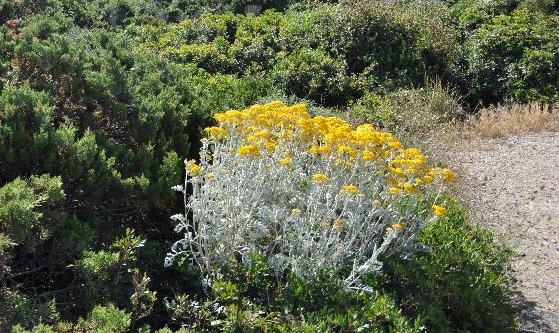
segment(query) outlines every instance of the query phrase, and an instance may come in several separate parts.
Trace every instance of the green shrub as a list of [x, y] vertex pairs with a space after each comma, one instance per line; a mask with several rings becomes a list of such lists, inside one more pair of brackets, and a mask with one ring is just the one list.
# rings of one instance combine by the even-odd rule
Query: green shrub
[[416, 2], [405, 4], [383, 4], [362, 1], [352, 4], [329, 5], [325, 4], [299, 12], [290, 9], [284, 13], [266, 11], [260, 15], [204, 14], [197, 18], [186, 19], [177, 24], [144, 26], [128, 29], [140, 40], [142, 49], [159, 54], [175, 62], [193, 64], [209, 73], [222, 73], [244, 76], [258, 75], [272, 78], [278, 88], [286, 94], [309, 99], [328, 106], [344, 106], [367, 91], [385, 92], [399, 87], [422, 86], [425, 75], [437, 75], [446, 72], [458, 47], [456, 32], [448, 22], [451, 13], [443, 5], [427, 4]]
[[108, 304], [107, 306], [97, 306], [88, 314], [87, 318], [80, 318], [76, 325], [72, 325], [68, 323], [61, 322], [53, 326], [41, 323], [35, 326], [30, 330], [26, 330], [20, 325], [13, 326], [13, 333], [43, 333], [66, 332], [75, 332], [108, 333], [123, 333], [128, 331], [131, 321], [130, 314], [124, 311], [119, 309], [112, 304]]
[[[405, 26], [411, 26], [417, 33], [416, 39], [413, 48], [420, 55], [426, 71], [425, 75], [429, 77], [444, 77], [447, 73], [453, 62], [461, 46], [459, 42], [459, 31], [453, 23], [452, 11], [442, 2], [430, 2], [420, 1], [397, 2], [394, 6], [401, 10], [400, 19]], [[415, 82], [415, 85], [422, 84], [422, 82]]]
[[96, 333], [123, 333], [127, 331], [131, 322], [130, 314], [129, 314], [124, 311], [117, 308], [112, 304], [107, 305], [109, 306], [96, 306], [89, 314], [86, 319], [80, 319], [77, 325], [78, 329]]
[[555, 0], [524, 0], [520, 2], [520, 8], [526, 8], [531, 11], [544, 13], [552, 15], [557, 15], [559, 12], [559, 1]]
[[232, 60], [234, 59], [236, 66], [236, 72], [245, 75], [249, 75], [260, 74], [264, 71], [269, 71], [277, 61], [279, 51], [285, 47], [285, 43], [282, 39], [281, 34], [281, 28], [286, 20], [285, 16], [272, 10], [269, 10], [258, 16], [243, 16], [239, 23], [234, 37], [234, 41], [231, 45], [230, 56]]
[[45, 145], [43, 139], [46, 129], [52, 129], [52, 118], [54, 111], [54, 100], [48, 93], [34, 91], [29, 85], [25, 84], [19, 87], [7, 86], [0, 92], [0, 122], [2, 126], [0, 130], [0, 154], [1, 158], [0, 163], [1, 173], [8, 179], [14, 178], [20, 174], [29, 174], [32, 169], [35, 173], [39, 171], [36, 167], [36, 157]]
[[52, 9], [56, 10], [56, 9], [60, 8], [60, 0], [19, 0], [17, 1], [4, 1], [0, 3], [0, 22], [4, 22], [8, 20], [15, 19], [21, 19], [26, 18], [38, 13]]
[[287, 280], [278, 281], [273, 271], [262, 258], [253, 257], [250, 265], [239, 264], [229, 267], [222, 280], [216, 281], [208, 298], [200, 301], [193, 300], [186, 296], [177, 296], [168, 306], [178, 324], [183, 325], [194, 331], [223, 332], [238, 332], [242, 331], [255, 332], [269, 331], [304, 332], [347, 332], [351, 331], [376, 332], [422, 332], [421, 319], [411, 320], [402, 315], [397, 305], [391, 297], [377, 292], [370, 294], [349, 292], [332, 279], [325, 277], [312, 283], [305, 282], [292, 275], [283, 277]]
[[[192, 101], [191, 108], [197, 111], [199, 115], [196, 124], [196, 130], [200, 130], [200, 124], [207, 123], [213, 114], [218, 111], [225, 111], [231, 109], [240, 109], [254, 103], [257, 99], [267, 95], [272, 86], [269, 78], [259, 76], [239, 77], [232, 75], [222, 74], [210, 75], [202, 71], [197, 71], [188, 78], [193, 94], [197, 97]], [[197, 137], [191, 135], [190, 142], [194, 144]], [[192, 129], [188, 132], [194, 134]], [[191, 129], [195, 128], [192, 125]]]
[[229, 44], [221, 37], [219, 37], [210, 44], [200, 43], [202, 44], [187, 44], [183, 45], [177, 50], [176, 54], [170, 53], [169, 58], [175, 61], [183, 63], [194, 63], [199, 67], [211, 73], [221, 72], [228, 73], [232, 72], [233, 65], [228, 57], [229, 49]]
[[6, 22], [4, 26], [0, 26], [0, 47], [3, 51], [0, 55], [0, 90], [3, 90], [6, 79], [6, 76], [12, 66], [13, 54], [16, 36], [20, 33], [19, 31], [20, 21], [12, 21]]
[[286, 48], [299, 48], [322, 49], [329, 57], [343, 59], [346, 64], [346, 73], [359, 75], [363, 89], [378, 89], [381, 84], [388, 89], [400, 85], [406, 85], [416, 81], [423, 76], [425, 69], [420, 53], [413, 49], [418, 37], [418, 31], [399, 14], [400, 9], [396, 6], [387, 5], [377, 2], [358, 1], [356, 2], [345, 2], [337, 6], [325, 5], [302, 13], [290, 12], [286, 13], [288, 19], [285, 25]]
[[385, 283], [380, 283], [383, 289], [394, 293], [405, 314], [423, 317], [428, 330], [439, 332], [453, 330], [482, 331], [506, 331], [514, 329], [517, 310], [512, 306], [509, 285], [511, 280], [509, 267], [511, 252], [495, 243], [491, 234], [477, 226], [473, 226], [468, 220], [462, 207], [451, 199], [446, 199], [446, 203], [450, 206], [448, 219], [435, 222], [423, 232], [422, 241], [430, 249], [429, 253], [417, 255], [410, 259], [395, 260], [386, 265], [384, 278]]
[[469, 93], [468, 99], [474, 102], [478, 100], [488, 103], [492, 103], [509, 99], [519, 102], [537, 101], [551, 103], [557, 102], [559, 98], [559, 76], [554, 68], [559, 67], [559, 18], [532, 13], [524, 9], [515, 11], [510, 15], [497, 16], [474, 31], [471, 37], [464, 46], [462, 58], [464, 63], [462, 88]]
[[25, 330], [22, 326], [18, 325], [13, 327], [12, 332], [13, 333], [55, 333], [55, 332], [51, 326], [47, 325], [41, 323], [41, 324], [38, 325], [33, 327], [32, 331]]
[[398, 9], [378, 3], [364, 1], [355, 3], [349, 2], [345, 5], [340, 7], [336, 21], [337, 28], [341, 30], [341, 39], [336, 48], [344, 53], [350, 73], [361, 73], [366, 77], [389, 88], [396, 86], [407, 85], [421, 80], [425, 71], [425, 66], [421, 59], [420, 55], [414, 48], [419, 33], [410, 27], [397, 15]]
[[452, 18], [457, 25], [463, 37], [467, 37], [470, 33], [482, 24], [489, 21], [494, 17], [500, 15], [508, 15], [518, 6], [519, 0], [497, 0], [493, 1], [473, 0], [460, 0], [458, 1], [453, 1], [451, 8]]
[[26, 295], [23, 292], [10, 290], [3, 286], [0, 290], [0, 309], [3, 315], [0, 318], [0, 328], [4, 332], [8, 332], [12, 327], [12, 325], [16, 324], [14, 331], [39, 324], [38, 331], [48, 329], [43, 323], [52, 323], [59, 320], [59, 314], [56, 307], [56, 303], [54, 300], [46, 301], [38, 301]]
[[336, 51], [340, 41], [342, 32], [336, 22], [336, 18], [339, 11], [339, 7], [330, 5], [321, 5], [311, 10], [306, 9], [301, 11], [293, 10], [287, 11], [281, 23], [279, 32], [280, 38], [283, 42], [282, 49], [289, 53], [301, 48], [320, 49], [324, 50], [331, 55], [337, 55]]
[[[43, 175], [39, 177], [33, 176], [26, 180], [18, 178], [0, 188], [0, 200], [3, 204], [0, 208], [0, 232], [10, 239], [14, 244], [26, 245], [28, 251], [33, 251], [40, 241], [44, 241], [52, 227], [56, 222], [52, 220], [54, 216], [51, 211], [55, 206], [61, 204], [65, 196], [62, 187], [62, 183], [60, 177], [54, 177], [52, 178], [47, 175]], [[28, 239], [32, 237], [37, 239]]]
[[154, 29], [142, 28], [130, 29], [144, 38], [149, 37], [148, 41], [142, 40], [145, 48], [159, 50], [158, 53], [176, 62], [183, 63], [193, 63], [208, 72], [213, 73], [250, 75], [265, 70], [269, 70], [273, 63], [280, 46], [278, 27], [283, 19], [282, 15], [273, 11], [267, 11], [261, 15], [256, 16], [250, 15], [245, 16], [228, 14], [205, 14], [196, 19], [186, 19], [175, 25], [169, 25], [158, 27]]
[[[129, 203], [151, 197], [152, 206], [163, 208], [175, 198], [167, 189], [179, 181], [180, 172], [168, 172], [180, 164], [181, 156], [189, 155], [188, 137], [184, 134], [201, 125], [206, 119], [191, 107], [193, 97], [190, 84], [183, 79], [188, 74], [180, 67], [160, 59], [153, 59], [130, 51], [132, 47], [123, 36], [97, 31], [92, 32], [76, 31], [72, 36], [59, 34], [52, 29], [40, 39], [34, 38], [32, 26], [28, 26], [27, 37], [18, 43], [15, 53], [20, 64], [12, 74], [17, 81], [19, 77], [30, 77], [29, 84], [5, 89], [0, 96], [0, 109], [7, 110], [0, 114], [0, 121], [9, 122], [0, 130], [4, 138], [0, 147], [0, 154], [6, 157], [1, 173], [9, 179], [20, 173], [48, 172], [62, 175], [66, 187], [83, 188], [90, 204], [107, 200], [107, 195], [121, 198]], [[9, 110], [19, 110], [25, 105], [26, 112], [17, 112]], [[68, 191], [71, 198], [76, 191]], [[122, 200], [117, 206], [126, 205]], [[47, 24], [56, 24], [47, 20]]]
[[152, 0], [65, 0], [59, 2], [56, 10], [65, 13], [72, 18], [75, 24], [81, 27], [104, 27], [106, 28], [123, 26], [131, 21], [152, 21], [158, 19], [171, 19], [179, 13], [174, 13], [174, 9], [169, 6], [168, 1], [160, 2]]
[[[76, 268], [85, 282], [85, 286], [81, 291], [85, 296], [84, 302], [86, 306], [92, 306], [109, 300], [117, 304], [125, 306], [134, 286], [134, 281], [138, 281], [137, 286], [141, 282], [141, 278], [134, 275], [140, 272], [133, 273], [131, 267], [135, 267], [138, 248], [143, 247], [144, 241], [130, 229], [126, 229], [124, 235], [116, 240], [111, 247], [111, 251], [100, 250], [98, 251], [84, 251], [81, 259], [75, 261]], [[120, 290], [112, 290], [118, 286]]]
[[439, 80], [431, 83], [426, 84], [425, 88], [395, 91], [382, 96], [374, 94], [367, 94], [353, 105], [354, 115], [360, 122], [372, 122], [397, 133], [408, 139], [408, 136], [424, 133], [435, 128], [440, 125], [459, 119], [464, 115], [457, 95], [443, 86]]
[[189, 15], [204, 12], [216, 12], [221, 13], [225, 12], [244, 13], [253, 13], [257, 14], [265, 10], [270, 9], [283, 10], [291, 3], [297, 1], [283, 0], [193, 0], [178, 0], [173, 2], [174, 8], [180, 9], [184, 14]]
[[273, 68], [271, 75], [276, 86], [288, 95], [294, 95], [301, 98], [309, 99], [326, 106], [341, 105], [345, 105], [352, 96], [350, 78], [345, 74], [346, 67], [344, 62], [330, 57], [321, 50], [304, 49], [300, 49], [288, 55], [279, 61], [277, 65]]

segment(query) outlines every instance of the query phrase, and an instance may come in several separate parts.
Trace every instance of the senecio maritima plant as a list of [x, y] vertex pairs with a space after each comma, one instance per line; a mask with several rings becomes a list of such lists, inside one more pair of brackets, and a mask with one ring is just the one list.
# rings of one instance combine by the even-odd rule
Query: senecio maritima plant
[[185, 198], [186, 212], [172, 217], [179, 222], [175, 230], [184, 234], [184, 238], [174, 244], [164, 263], [169, 266], [178, 254], [187, 254], [192, 264], [198, 265], [209, 283], [218, 276], [221, 268], [235, 260], [249, 261], [253, 254], [261, 255], [280, 276], [287, 270], [304, 279], [313, 279], [321, 272], [331, 272], [343, 269], [350, 272], [345, 282], [349, 288], [359, 288], [361, 274], [381, 269], [381, 260], [391, 255], [411, 251], [419, 232], [428, 220], [446, 215], [445, 207], [433, 204], [425, 205], [426, 200], [437, 197], [444, 181], [451, 181], [454, 175], [447, 169], [426, 167], [426, 158], [417, 148], [405, 148], [392, 133], [378, 131], [369, 123], [356, 128], [336, 117], [312, 117], [304, 104], [287, 106], [278, 100], [264, 105], [256, 105], [241, 111], [233, 110], [214, 115], [219, 126], [206, 128], [209, 137], [202, 140], [199, 164], [192, 160], [186, 162], [187, 177], [185, 186], [175, 187], [182, 192], [190, 184], [193, 193]]

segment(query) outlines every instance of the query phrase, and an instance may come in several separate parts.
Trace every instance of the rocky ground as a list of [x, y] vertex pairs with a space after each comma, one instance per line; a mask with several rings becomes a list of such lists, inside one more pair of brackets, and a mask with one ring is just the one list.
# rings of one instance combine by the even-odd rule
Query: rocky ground
[[509, 246], [517, 255], [513, 262], [514, 275], [517, 280], [513, 288], [522, 310], [521, 317], [521, 332], [559, 332], [559, 132], [544, 132], [519, 135], [504, 139], [478, 139], [470, 141], [457, 140], [449, 144], [442, 156], [457, 175], [456, 192], [469, 209], [473, 221], [484, 225], [495, 233], [497, 240]]

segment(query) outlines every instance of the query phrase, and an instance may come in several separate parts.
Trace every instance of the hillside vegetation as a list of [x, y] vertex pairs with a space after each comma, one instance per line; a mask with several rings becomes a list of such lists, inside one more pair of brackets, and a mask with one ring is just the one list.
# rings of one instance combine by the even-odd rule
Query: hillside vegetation
[[[479, 106], [513, 103], [559, 104], [559, 3], [549, 0], [366, 1], [226, 0], [19, 0], [0, 2], [0, 300], [0, 332], [331, 332], [510, 331], [517, 323], [509, 295], [509, 251], [496, 245], [489, 233], [471, 225], [459, 203], [439, 189], [427, 189], [427, 183], [451, 179], [450, 172], [431, 164], [414, 146], [412, 135], [475, 113]], [[401, 237], [386, 254], [379, 254], [380, 266], [361, 276], [356, 289], [339, 282], [355, 269], [345, 256], [337, 265], [300, 269], [313, 272], [312, 277], [295, 269], [300, 261], [289, 261], [280, 272], [264, 251], [232, 252], [203, 269], [192, 264], [196, 251], [177, 257], [172, 266], [163, 266], [173, 244], [184, 236], [175, 232], [177, 221], [191, 220], [189, 212], [179, 217], [196, 186], [190, 177], [207, 170], [195, 163], [207, 161], [207, 140], [229, 140], [238, 151], [230, 165], [250, 168], [245, 160], [268, 155], [260, 144], [283, 142], [294, 147], [316, 133], [340, 155], [347, 168], [298, 154], [269, 155], [286, 168], [301, 162], [300, 176], [318, 164], [339, 173], [312, 178], [318, 183], [345, 177], [342, 173], [365, 160], [375, 160], [376, 184], [379, 196], [342, 184], [345, 191], [367, 199], [401, 220], [383, 224], [374, 237]], [[231, 109], [248, 111], [256, 103], [281, 120], [259, 128], [262, 123], [240, 122], [224, 133], [228, 123], [219, 115]], [[345, 220], [337, 219], [337, 231], [345, 244], [357, 244], [359, 235], [347, 238]], [[323, 118], [331, 121], [323, 133], [300, 125], [300, 120], [321, 122]], [[274, 113], [301, 108], [300, 103], [307, 105], [299, 118], [281, 118]], [[213, 188], [216, 194], [205, 202], [213, 208], [226, 191]], [[303, 181], [289, 184], [302, 193], [312, 188], [312, 183]], [[300, 235], [302, 245], [317, 230], [310, 228]], [[263, 237], [251, 249], [265, 248], [270, 239]], [[389, 130], [402, 137], [403, 145], [393, 135], [376, 129]], [[289, 205], [292, 215], [307, 213]], [[268, 172], [270, 168], [253, 161], [260, 171]], [[365, 132], [363, 142], [349, 140]], [[363, 123], [373, 123], [374, 127], [351, 127]], [[363, 247], [362, 259], [373, 250]], [[250, 144], [235, 146], [241, 140], [252, 140]], [[317, 259], [306, 252], [300, 258]], [[186, 188], [171, 188], [186, 181]]]

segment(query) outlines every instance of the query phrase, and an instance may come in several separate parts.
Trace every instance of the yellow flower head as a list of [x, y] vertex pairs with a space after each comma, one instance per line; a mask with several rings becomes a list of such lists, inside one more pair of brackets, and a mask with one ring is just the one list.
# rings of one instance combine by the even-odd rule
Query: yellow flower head
[[388, 146], [391, 148], [395, 149], [399, 149], [403, 148], [402, 144], [399, 141], [395, 140], [390, 142], [389, 141]]
[[387, 170], [400, 178], [406, 178], [406, 175], [402, 168], [398, 168], [400, 167], [396, 168], [389, 168], [389, 170]]
[[403, 231], [405, 229], [406, 225], [405, 223], [398, 223], [391, 225], [391, 228], [395, 230]]
[[276, 148], [276, 143], [274, 142], [270, 142], [265, 145], [265, 149], [270, 152], [274, 152]]
[[443, 181], [448, 183], [449, 182], [453, 182], [454, 180], [454, 175], [450, 169], [444, 168], [441, 172], [443, 177]]
[[393, 194], [397, 194], [401, 193], [401, 189], [394, 187], [392, 187], [388, 189], [389, 193]]
[[403, 186], [405, 190], [406, 190], [411, 193], [418, 193], [419, 191], [418, 189], [411, 184], [406, 182]]
[[280, 164], [285, 165], [287, 166], [291, 164], [291, 159], [287, 157], [279, 160]]
[[319, 148], [319, 152], [324, 153], [322, 154], [326, 154], [330, 153], [331, 150], [329, 146], [325, 145], [320, 147]]
[[341, 231], [347, 228], [348, 227], [348, 223], [346, 220], [342, 219], [336, 219], [333, 223], [332, 227], [336, 230]]
[[257, 146], [253, 144], [249, 144], [251, 145], [244, 145], [239, 147], [237, 151], [239, 155], [252, 155], [256, 157], [258, 157], [261, 155]]
[[327, 175], [320, 173], [315, 173], [317, 174], [313, 174], [312, 177], [313, 181], [319, 184], [322, 184], [328, 181], [329, 179]]
[[359, 194], [361, 193], [358, 187], [352, 184], [348, 185], [343, 186], [341, 191], [339, 191], [343, 194]]
[[315, 145], [311, 146], [308, 150], [309, 152], [313, 154], [317, 154], [320, 150], [320, 147]]
[[261, 138], [266, 140], [270, 140], [271, 136], [269, 132], [265, 130], [261, 130], [257, 132], [252, 135], [256, 138]]
[[434, 215], [438, 217], [442, 217], [447, 216], [448, 213], [446, 208], [442, 206], [437, 205], [433, 205], [432, 207], [434, 212]]
[[376, 159], [376, 156], [374, 152], [369, 151], [365, 150], [367, 151], [363, 151], [363, 159], [367, 161], [374, 160]]
[[188, 173], [192, 175], [196, 175], [201, 171], [201, 167], [198, 165], [197, 165], [195, 160], [188, 160], [186, 163], [186, 169]]
[[228, 136], [228, 132], [224, 129], [220, 127], [214, 126], [213, 127], [209, 127], [205, 128], [205, 131], [211, 135], [215, 137], [226, 137]]
[[351, 157], [355, 157], [356, 153], [354, 149], [348, 146], [344, 145], [340, 145], [337, 150], [339, 154], [346, 154]]

